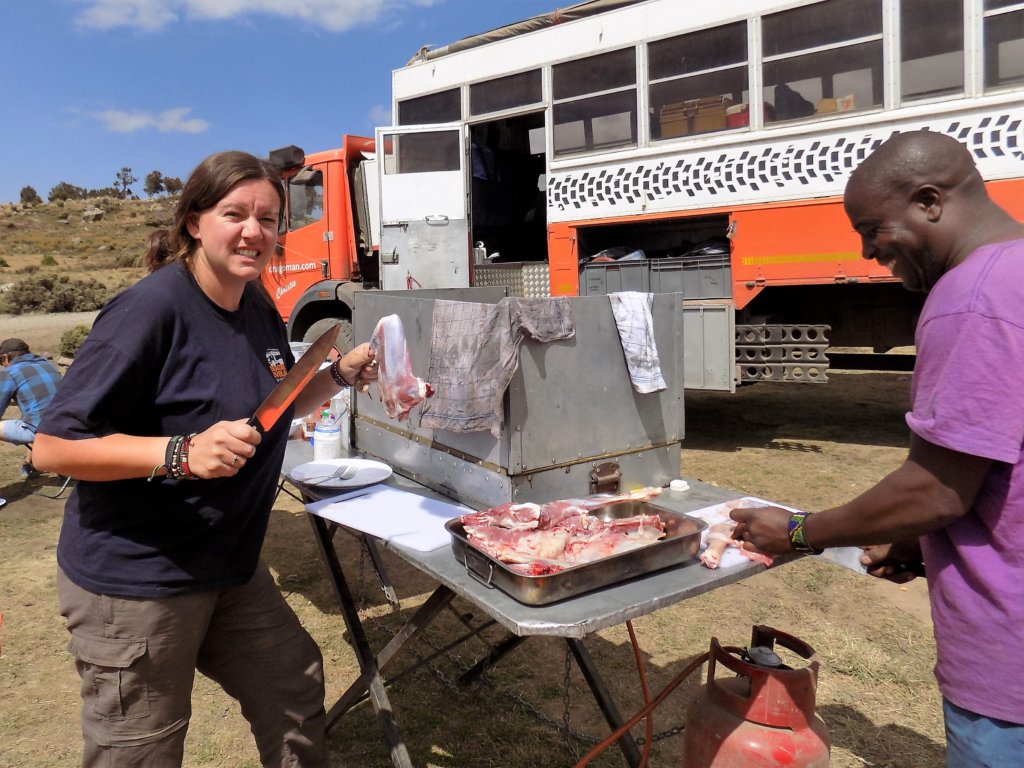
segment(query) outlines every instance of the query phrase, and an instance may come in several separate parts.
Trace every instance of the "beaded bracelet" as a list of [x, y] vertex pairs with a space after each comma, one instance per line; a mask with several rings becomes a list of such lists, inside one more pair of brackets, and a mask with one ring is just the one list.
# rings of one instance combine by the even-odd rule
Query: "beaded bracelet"
[[340, 364], [341, 358], [339, 357], [333, 362], [329, 368], [331, 376], [335, 383], [340, 387], [347, 387], [351, 386], [345, 379], [341, 373], [340, 368]]
[[154, 466], [146, 482], [151, 482], [157, 477], [160, 470], [166, 470], [168, 476], [173, 476], [171, 468], [174, 462], [174, 457], [179, 445], [179, 441], [183, 439], [179, 436], [174, 436], [169, 439], [165, 450], [164, 463]]
[[808, 552], [812, 554], [820, 554], [825, 550], [821, 549], [816, 549], [807, 542], [805, 535], [805, 523], [809, 513], [805, 512], [793, 512], [790, 516], [787, 526], [788, 538], [794, 550], [798, 552]]
[[163, 464], [155, 466], [151, 472], [148, 481], [152, 481], [161, 469], [167, 469], [167, 476], [173, 479], [180, 479], [193, 480], [199, 478], [191, 472], [188, 463], [188, 453], [197, 433], [192, 433], [187, 436], [174, 436], [169, 439], [165, 452], [165, 459]]
[[182, 438], [179, 456], [179, 462], [181, 470], [181, 476], [187, 480], [198, 480], [198, 476], [194, 475], [190, 470], [188, 462], [189, 451], [198, 433], [191, 433]]
[[186, 438], [182, 443], [182, 447], [179, 456], [179, 462], [182, 472], [182, 476], [186, 479], [198, 479], [191, 473], [188, 462], [188, 454], [190, 446], [190, 439]]

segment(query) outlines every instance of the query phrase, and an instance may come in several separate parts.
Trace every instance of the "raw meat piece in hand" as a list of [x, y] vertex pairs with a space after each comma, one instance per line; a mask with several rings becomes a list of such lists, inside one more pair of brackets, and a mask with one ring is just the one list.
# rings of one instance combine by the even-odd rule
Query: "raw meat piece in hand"
[[733, 521], [715, 523], [709, 527], [707, 533], [707, 546], [700, 556], [701, 563], [710, 569], [718, 568], [723, 554], [728, 547], [735, 547], [742, 556], [755, 562], [759, 562], [770, 567], [774, 559], [767, 555], [742, 549], [740, 542], [731, 537], [737, 524]]
[[733, 526], [726, 522], [722, 522], [709, 527], [707, 534], [707, 547], [700, 555], [700, 562], [710, 569], [718, 568], [721, 557], [730, 543]]
[[381, 318], [372, 335], [370, 343], [379, 366], [378, 382], [380, 398], [386, 413], [389, 417], [400, 421], [406, 418], [412, 408], [433, 394], [433, 388], [429, 384], [413, 374], [404, 331], [400, 318], [394, 314]]

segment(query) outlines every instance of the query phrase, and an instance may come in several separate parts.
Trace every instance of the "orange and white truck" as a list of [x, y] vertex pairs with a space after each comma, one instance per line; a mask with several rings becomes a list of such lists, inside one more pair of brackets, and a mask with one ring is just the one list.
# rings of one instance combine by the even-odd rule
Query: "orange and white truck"
[[884, 351], [909, 345], [922, 297], [905, 291], [885, 269], [861, 258], [859, 241], [843, 213], [841, 198], [848, 173], [893, 131], [927, 129], [952, 134], [970, 149], [994, 199], [1019, 218], [1024, 218], [1024, 4], [994, 0], [728, 0], [680, 7], [677, 0], [592, 0], [418, 54], [392, 75], [393, 126], [378, 128], [374, 139], [344, 136], [341, 149], [307, 155], [294, 148], [273, 153], [288, 179], [289, 216], [280, 256], [273, 260], [263, 279], [297, 342], [314, 334], [329, 320], [350, 318], [354, 292], [499, 285], [523, 296], [595, 294], [623, 290], [672, 291], [683, 301], [687, 387], [728, 390], [745, 381], [826, 381], [830, 353], [854, 350]]

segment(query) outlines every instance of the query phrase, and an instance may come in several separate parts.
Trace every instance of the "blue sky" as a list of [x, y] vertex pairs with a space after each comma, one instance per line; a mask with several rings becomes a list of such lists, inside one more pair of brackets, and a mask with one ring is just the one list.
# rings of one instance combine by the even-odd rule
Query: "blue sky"
[[89, 190], [112, 186], [119, 170], [127, 165], [139, 180], [133, 190], [142, 197], [144, 176], [153, 170], [183, 179], [204, 156], [230, 147], [265, 156], [270, 149], [292, 143], [311, 151], [339, 146], [342, 133], [372, 135], [373, 127], [390, 123], [390, 76], [424, 45], [438, 46], [570, 4], [563, 0], [0, 0], [0, 202], [18, 201], [22, 187], [32, 185], [43, 199], [61, 180]]

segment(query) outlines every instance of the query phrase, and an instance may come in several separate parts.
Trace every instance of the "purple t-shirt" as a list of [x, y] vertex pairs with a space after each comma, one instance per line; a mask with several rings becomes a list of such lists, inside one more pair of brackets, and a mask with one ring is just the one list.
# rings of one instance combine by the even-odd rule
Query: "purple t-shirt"
[[1017, 660], [1024, 645], [1024, 325], [1024, 239], [981, 247], [939, 280], [927, 298], [916, 331], [917, 358], [912, 385], [912, 410], [906, 417], [911, 430], [926, 441], [960, 452], [995, 461], [968, 513], [949, 526], [920, 538], [926, 562], [938, 656], [935, 672], [941, 692], [950, 702], [978, 714], [1024, 724], [1024, 674], [1018, 671]]

